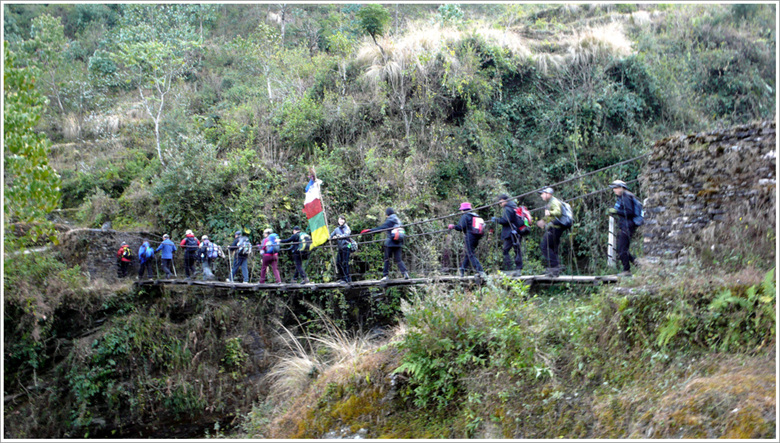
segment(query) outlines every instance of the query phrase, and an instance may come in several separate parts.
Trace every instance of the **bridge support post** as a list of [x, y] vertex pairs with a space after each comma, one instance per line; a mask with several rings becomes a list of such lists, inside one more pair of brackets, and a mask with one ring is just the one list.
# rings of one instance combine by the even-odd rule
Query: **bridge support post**
[[608, 267], [615, 267], [615, 248], [614, 250], [615, 242], [615, 221], [614, 217], [610, 216], [609, 217], [608, 247], [607, 251], [608, 259]]

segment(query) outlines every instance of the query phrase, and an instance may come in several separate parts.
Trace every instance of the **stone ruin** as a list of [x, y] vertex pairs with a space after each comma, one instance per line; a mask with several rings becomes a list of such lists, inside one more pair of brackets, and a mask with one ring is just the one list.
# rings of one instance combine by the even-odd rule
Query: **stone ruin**
[[763, 121], [716, 132], [670, 137], [656, 142], [640, 179], [644, 200], [645, 224], [640, 230], [644, 237], [643, 246], [646, 259], [650, 262], [684, 263], [694, 256], [701, 258], [727, 255], [743, 250], [773, 256], [776, 231], [775, 205], [776, 183], [776, 122]]

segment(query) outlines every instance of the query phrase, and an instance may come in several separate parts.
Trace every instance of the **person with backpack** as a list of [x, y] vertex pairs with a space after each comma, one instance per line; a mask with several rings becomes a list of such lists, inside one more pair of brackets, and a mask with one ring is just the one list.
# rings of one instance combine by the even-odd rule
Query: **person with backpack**
[[117, 253], [117, 258], [118, 270], [117, 274], [118, 278], [125, 278], [127, 275], [129, 267], [132, 261], [132, 253], [128, 244], [123, 241]]
[[166, 279], [170, 279], [171, 274], [172, 274], [171, 270], [173, 267], [173, 253], [177, 250], [176, 246], [170, 239], [169, 234], [163, 234], [163, 241], [155, 250], [155, 252], [162, 251], [161, 256], [163, 272], [165, 273]]
[[392, 208], [387, 208], [385, 212], [387, 218], [383, 224], [375, 228], [362, 230], [360, 234], [385, 231], [387, 234], [387, 239], [384, 246], [385, 252], [384, 256], [383, 275], [382, 281], [388, 280], [390, 268], [390, 259], [392, 256], [403, 276], [405, 280], [410, 278], [406, 267], [401, 258], [401, 251], [405, 235], [400, 220]]
[[635, 262], [635, 257], [629, 253], [631, 238], [635, 232], [638, 226], [643, 225], [642, 209], [642, 205], [632, 192], [629, 191], [625, 182], [621, 180], [615, 180], [609, 186], [613, 191], [617, 198], [615, 205], [608, 212], [612, 215], [617, 217], [619, 230], [617, 245], [618, 256], [622, 263], [624, 269], [618, 276], [631, 276], [630, 264]]
[[248, 237], [242, 235], [241, 231], [236, 231], [234, 235], [235, 238], [233, 242], [229, 247], [229, 254], [232, 250], [234, 260], [230, 275], [229, 282], [234, 282], [235, 275], [239, 268], [241, 269], [243, 279], [243, 283], [248, 283], [249, 279], [248, 266], [247, 262], [252, 250], [252, 246]]
[[560, 239], [564, 231], [571, 227], [573, 220], [570, 207], [565, 203], [553, 196], [554, 190], [550, 186], [539, 191], [540, 196], [547, 204], [545, 208], [545, 218], [538, 220], [538, 226], [545, 230], [540, 244], [541, 252], [547, 263], [546, 276], [551, 277], [557, 277], [561, 270], [558, 253], [559, 249]]
[[281, 240], [280, 244], [292, 243], [287, 250], [291, 252], [292, 257], [296, 270], [293, 277], [292, 282], [296, 283], [300, 276], [303, 284], [308, 284], [310, 282], [305, 273], [302, 265], [303, 260], [307, 259], [311, 246], [311, 237], [301, 230], [300, 226], [293, 226], [293, 235], [287, 239]]
[[277, 234], [275, 234], [271, 228], [268, 228], [263, 231], [263, 236], [264, 238], [259, 246], [262, 257], [261, 275], [259, 283], [263, 284], [266, 280], [266, 271], [269, 265], [272, 269], [276, 284], [282, 282], [278, 269], [278, 253], [280, 249], [280, 240]]
[[138, 280], [143, 279], [145, 274], [148, 274], [149, 279], [153, 277], [152, 267], [152, 263], [155, 251], [149, 244], [148, 240], [145, 240], [139, 249], [138, 254], [140, 266], [139, 265]]
[[468, 266], [471, 265], [483, 280], [487, 277], [475, 253], [477, 247], [486, 230], [487, 230], [483, 219], [478, 216], [475, 212], [468, 212], [473, 211], [472, 206], [469, 202], [462, 202], [458, 210], [463, 213], [457, 225], [453, 224], [448, 224], [448, 229], [453, 229], [464, 232], [464, 245], [465, 255], [464, 260], [459, 269], [459, 276], [463, 277]]
[[214, 280], [214, 275], [212, 271], [213, 260], [218, 257], [218, 250], [217, 245], [210, 241], [207, 235], [203, 235], [201, 239], [201, 244], [197, 252], [198, 260], [202, 263], [203, 276], [204, 280]]
[[351, 230], [347, 224], [344, 216], [339, 216], [338, 221], [338, 226], [330, 233], [330, 238], [337, 239], [337, 248], [338, 252], [337, 259], [337, 280], [343, 283], [349, 283], [352, 281], [350, 276], [349, 263], [350, 255], [356, 246], [354, 239], [350, 238]]
[[[510, 198], [508, 194], [499, 194], [498, 199], [499, 206], [503, 209], [501, 217], [492, 217], [491, 222], [502, 224], [502, 228], [500, 237], [503, 242], [502, 248], [503, 256], [503, 269], [508, 274], [521, 275], [523, 264], [521, 244], [522, 244], [522, 238], [518, 232], [521, 222], [517, 216], [517, 205]], [[510, 250], [514, 250], [514, 268], [510, 254]]]
[[180, 242], [180, 246], [185, 249], [184, 260], [186, 279], [190, 279], [195, 273], [195, 269], [194, 265], [198, 255], [197, 252], [200, 246], [200, 243], [191, 230], [187, 230], [185, 234], [185, 238]]

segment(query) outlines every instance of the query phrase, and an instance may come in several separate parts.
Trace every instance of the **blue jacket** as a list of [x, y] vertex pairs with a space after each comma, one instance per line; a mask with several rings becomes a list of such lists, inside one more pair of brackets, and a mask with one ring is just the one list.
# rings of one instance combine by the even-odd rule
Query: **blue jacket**
[[346, 222], [343, 226], [337, 226], [330, 235], [330, 238], [334, 238], [334, 236], [338, 239], [337, 243], [338, 249], [342, 250], [349, 249], [350, 239], [346, 238], [338, 238], [342, 236], [347, 236], [351, 235], [351, 230]]
[[619, 228], [627, 229], [636, 228], [633, 221], [635, 208], [635, 195], [625, 189], [623, 194], [618, 197], [614, 207], [617, 212]]
[[392, 232], [391, 228], [401, 225], [400, 219], [398, 218], [397, 214], [391, 214], [382, 225], [369, 231], [370, 232], [380, 231], [386, 229], [387, 239], [384, 246], [393, 247], [399, 247], [403, 245], [403, 240], [397, 241], [392, 239]]
[[153, 256], [148, 258], [147, 258], [145, 252], [146, 248], [152, 249], [148, 242], [144, 242], [140, 248], [139, 247], [138, 255], [140, 264], [144, 264], [147, 260], [151, 260]]
[[162, 250], [161, 259], [173, 259], [173, 252], [177, 250], [176, 245], [169, 239], [165, 239], [155, 251], [156, 252]]
[[478, 215], [472, 212], [470, 213], [464, 213], [459, 220], [458, 224], [454, 225], [453, 229], [464, 232], [465, 236], [464, 237], [466, 241], [474, 242], [473, 241], [478, 242], [481, 236], [474, 235], [471, 231], [472, 223], [473, 218]]
[[515, 212], [517, 206], [515, 202], [511, 200], [507, 202], [502, 211], [502, 217], [496, 217], [496, 222], [502, 225], [502, 229], [500, 237], [503, 240], [511, 238], [512, 234], [517, 232], [516, 230], [520, 223]]

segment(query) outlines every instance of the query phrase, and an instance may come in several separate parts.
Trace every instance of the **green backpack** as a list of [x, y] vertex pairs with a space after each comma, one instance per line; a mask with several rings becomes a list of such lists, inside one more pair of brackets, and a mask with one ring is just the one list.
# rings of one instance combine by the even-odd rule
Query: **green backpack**
[[304, 232], [299, 233], [299, 239], [300, 243], [298, 246], [298, 251], [300, 252], [303, 259], [308, 259], [311, 250], [312, 244], [312, 237]]

